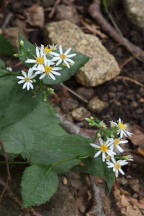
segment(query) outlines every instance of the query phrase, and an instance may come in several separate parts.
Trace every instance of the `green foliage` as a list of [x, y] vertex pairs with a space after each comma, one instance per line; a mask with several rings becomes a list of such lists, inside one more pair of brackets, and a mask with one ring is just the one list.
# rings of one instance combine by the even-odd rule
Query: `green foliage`
[[0, 57], [0, 69], [3, 68], [5, 68], [5, 63]]
[[14, 52], [14, 48], [12, 44], [6, 39], [8, 38], [5, 38], [1, 33], [0, 35], [0, 55], [13, 56]]
[[[110, 191], [114, 179], [114, 175], [111, 169], [107, 168], [105, 163], [101, 162], [101, 157], [95, 159], [91, 159], [95, 152], [93, 148], [90, 145], [93, 141], [77, 135], [68, 134], [61, 126], [55, 110], [51, 104], [43, 102], [42, 97], [39, 93], [42, 92], [43, 94], [47, 91], [49, 95], [53, 93], [53, 89], [46, 89], [46, 86], [40, 82], [40, 91], [38, 87], [36, 91], [28, 91], [22, 90], [20, 85], [17, 84], [16, 77], [8, 76], [10, 77], [3, 77], [3, 69], [6, 71], [4, 62], [0, 58], [0, 103], [1, 107], [0, 112], [0, 137], [8, 154], [14, 157], [16, 155], [20, 155], [32, 165], [24, 171], [21, 184], [22, 192], [23, 207], [26, 207], [34, 205], [39, 205], [49, 200], [56, 190], [58, 186], [58, 179], [57, 174], [66, 172], [73, 167], [78, 166], [82, 160], [86, 166], [80, 167], [81, 171], [89, 173], [96, 176], [103, 177], [107, 180], [108, 187]], [[61, 75], [55, 81], [47, 77], [43, 80], [44, 84], [57, 84], [63, 82], [68, 79], [73, 75], [88, 61], [88, 57], [80, 53], [75, 52], [77, 55], [72, 59], [76, 62], [69, 69], [61, 63], [62, 70], [60, 71]], [[36, 54], [35, 51], [35, 46], [20, 35], [18, 36], [19, 48], [18, 55], [21, 61], [25, 62], [26, 58], [34, 58]], [[95, 121], [92, 117], [87, 120], [91, 126], [96, 126], [101, 135], [105, 134], [106, 136], [110, 136], [108, 129], [103, 126], [100, 120]], [[30, 67], [34, 64], [25, 64]]]
[[84, 159], [83, 161], [84, 165], [83, 167], [79, 167], [80, 171], [91, 174], [91, 175], [96, 176], [103, 178], [105, 178], [108, 188], [109, 191], [111, 191], [112, 186], [115, 179], [115, 175], [113, 171], [112, 170], [112, 169], [107, 168], [106, 164], [103, 162], [102, 161], [101, 157], [97, 157], [99, 158], [92, 158]]
[[39, 205], [46, 202], [46, 201], [50, 199], [52, 195], [56, 192], [58, 185], [58, 178], [55, 172], [50, 169], [51, 168], [45, 168], [47, 167], [33, 165], [29, 167], [25, 170], [23, 175], [21, 184], [22, 190], [23, 208], [26, 207], [30, 206]]

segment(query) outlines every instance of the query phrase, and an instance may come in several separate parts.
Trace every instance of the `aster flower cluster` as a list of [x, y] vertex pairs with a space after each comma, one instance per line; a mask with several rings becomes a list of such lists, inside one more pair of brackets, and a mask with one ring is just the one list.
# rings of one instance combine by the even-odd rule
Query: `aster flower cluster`
[[131, 136], [133, 134], [128, 131], [127, 125], [123, 123], [123, 121], [119, 118], [120, 119], [116, 122], [112, 121], [110, 123], [110, 128], [107, 128], [106, 124], [102, 121], [97, 120], [96, 122], [93, 117], [91, 117], [86, 119], [88, 122], [90, 126], [94, 126], [98, 128], [97, 135], [96, 133], [97, 138], [97, 142], [96, 143], [92, 143], [90, 144], [95, 150], [94, 158], [101, 156], [103, 162], [105, 162], [108, 168], [112, 168], [115, 175], [117, 178], [119, 172], [123, 175], [124, 175], [124, 171], [122, 170], [122, 166], [128, 165], [128, 161], [133, 161], [133, 159], [131, 155], [125, 156], [119, 155], [124, 152], [122, 145], [128, 142], [129, 141], [124, 138]]
[[[36, 47], [36, 56], [33, 57], [26, 60], [25, 63], [29, 64], [33, 64], [33, 66], [29, 69], [27, 73], [23, 71], [20, 73], [22, 73], [21, 76], [17, 76], [17, 78], [21, 81], [18, 81], [18, 84], [23, 84], [23, 89], [25, 89], [26, 87], [27, 90], [32, 89], [34, 88], [33, 83], [34, 80], [33, 79], [37, 77], [38, 75], [40, 80], [47, 76], [52, 79], [55, 80], [56, 78], [56, 76], [60, 76], [61, 74], [62, 67], [59, 67], [59, 65], [62, 66], [62, 65], [68, 68], [75, 63], [71, 58], [72, 58], [77, 55], [75, 53], [71, 53], [70, 55], [71, 49], [72, 48], [69, 48], [65, 51], [63, 51], [63, 49], [61, 45], [58, 47], [59, 46], [52, 44], [54, 45], [46, 45], [48, 46], [41, 45], [40, 47]], [[21, 43], [24, 41], [22, 41], [19, 43], [23, 46], [25, 44]]]

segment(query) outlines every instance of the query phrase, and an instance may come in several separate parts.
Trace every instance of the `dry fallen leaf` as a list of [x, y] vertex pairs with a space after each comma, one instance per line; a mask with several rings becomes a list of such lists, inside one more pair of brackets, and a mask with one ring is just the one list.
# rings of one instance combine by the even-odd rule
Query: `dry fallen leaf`
[[113, 193], [116, 203], [117, 207], [122, 215], [125, 216], [142, 216], [141, 210], [144, 210], [141, 207], [141, 205], [137, 205], [138, 201], [130, 197], [129, 195], [123, 194], [121, 190], [115, 185], [114, 188]]
[[130, 128], [130, 132], [134, 133], [133, 134], [133, 135], [129, 137], [129, 138], [133, 144], [134, 145], [139, 147], [143, 149], [144, 151], [144, 129], [139, 126], [134, 124], [135, 125], [131, 125]]

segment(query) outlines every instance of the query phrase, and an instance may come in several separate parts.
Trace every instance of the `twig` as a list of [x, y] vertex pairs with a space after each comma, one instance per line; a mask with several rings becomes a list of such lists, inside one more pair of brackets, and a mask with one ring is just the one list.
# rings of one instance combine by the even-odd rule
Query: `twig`
[[8, 157], [3, 144], [1, 140], [0, 141], [0, 145], [2, 149], [6, 163], [7, 178], [5, 186], [0, 196], [0, 202], [1, 202], [4, 195], [8, 188], [8, 185], [11, 179], [10, 171], [8, 161]]
[[138, 58], [137, 56], [141, 57], [144, 61], [144, 51], [137, 46], [132, 43], [125, 38], [120, 35], [119, 34], [105, 19], [101, 13], [100, 8], [100, 0], [94, 0], [92, 5], [89, 8], [89, 12], [90, 14], [103, 29], [105, 31], [109, 34], [112, 38], [123, 46], [127, 48], [136, 58]]
[[88, 103], [88, 101], [78, 94], [71, 89], [65, 85], [61, 83], [60, 85], [66, 89], [70, 92], [81, 100], [86, 103]]
[[[22, 203], [14, 193], [13, 193], [9, 187], [7, 188], [9, 189], [7, 189], [9, 197], [21, 208], [22, 208]], [[42, 216], [42, 215], [36, 212], [32, 207], [29, 207], [22, 210], [29, 212], [33, 214], [33, 216]], [[4, 187], [6, 187], [6, 183], [1, 179], [0, 180], [0, 185]]]
[[113, 79], [121, 79], [129, 81], [136, 84], [137, 85], [142, 86], [140, 87], [144, 87], [144, 84], [141, 83], [129, 77], [123, 76], [118, 76]]
[[56, 0], [54, 6], [49, 14], [49, 15], [50, 20], [53, 16], [59, 3], [62, 1], [60, 0]]
[[134, 56], [132, 56], [130, 57], [124, 61], [124, 62], [119, 65], [120, 67], [120, 69], [122, 69], [129, 63], [134, 59]]
[[5, 29], [6, 28], [10, 21], [13, 16], [14, 15], [10, 12], [5, 19], [3, 24], [1, 28], [2, 30], [3, 33]]
[[105, 38], [108, 37], [104, 34], [99, 30], [98, 30], [96, 26], [95, 25], [95, 30], [93, 25], [89, 25], [86, 21], [81, 18], [80, 19], [81, 23], [91, 32], [95, 35], [97, 35], [101, 37], [101, 38]]

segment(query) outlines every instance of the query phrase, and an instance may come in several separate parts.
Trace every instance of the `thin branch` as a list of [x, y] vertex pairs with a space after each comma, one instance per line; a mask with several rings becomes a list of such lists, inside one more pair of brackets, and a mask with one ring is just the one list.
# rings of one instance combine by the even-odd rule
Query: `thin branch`
[[68, 90], [70, 92], [77, 97], [82, 101], [86, 103], [88, 103], [88, 101], [78, 94], [71, 89], [65, 85], [61, 83], [60, 85], [64, 88]]
[[123, 76], [118, 76], [113, 79], [122, 79], [128, 81], [129, 81], [144, 88], [144, 84], [141, 83], [129, 77]]
[[5, 148], [1, 140], [0, 141], [0, 145], [3, 152], [6, 164], [7, 179], [6, 182], [5, 186], [0, 196], [0, 203], [4, 195], [8, 188], [9, 183], [11, 179], [10, 171], [8, 162], [8, 158], [7, 154], [5, 150]]
[[61, 0], [56, 0], [54, 6], [51, 11], [49, 15], [50, 20], [53, 16], [55, 12], [58, 5], [59, 3], [60, 5]]
[[13, 16], [13, 13], [9, 12], [11, 13], [7, 13], [9, 14], [7, 15], [1, 28], [2, 30], [3, 33], [5, 29], [6, 28], [10, 21]]
[[103, 16], [101, 13], [100, 8], [100, 0], [94, 0], [92, 5], [89, 8], [89, 13], [96, 21], [102, 28], [105, 32], [106, 32], [116, 41], [120, 44], [128, 49], [135, 57], [139, 59], [137, 56], [139, 56], [144, 62], [144, 51], [137, 46], [132, 43], [127, 39], [119, 34], [108, 22]]

